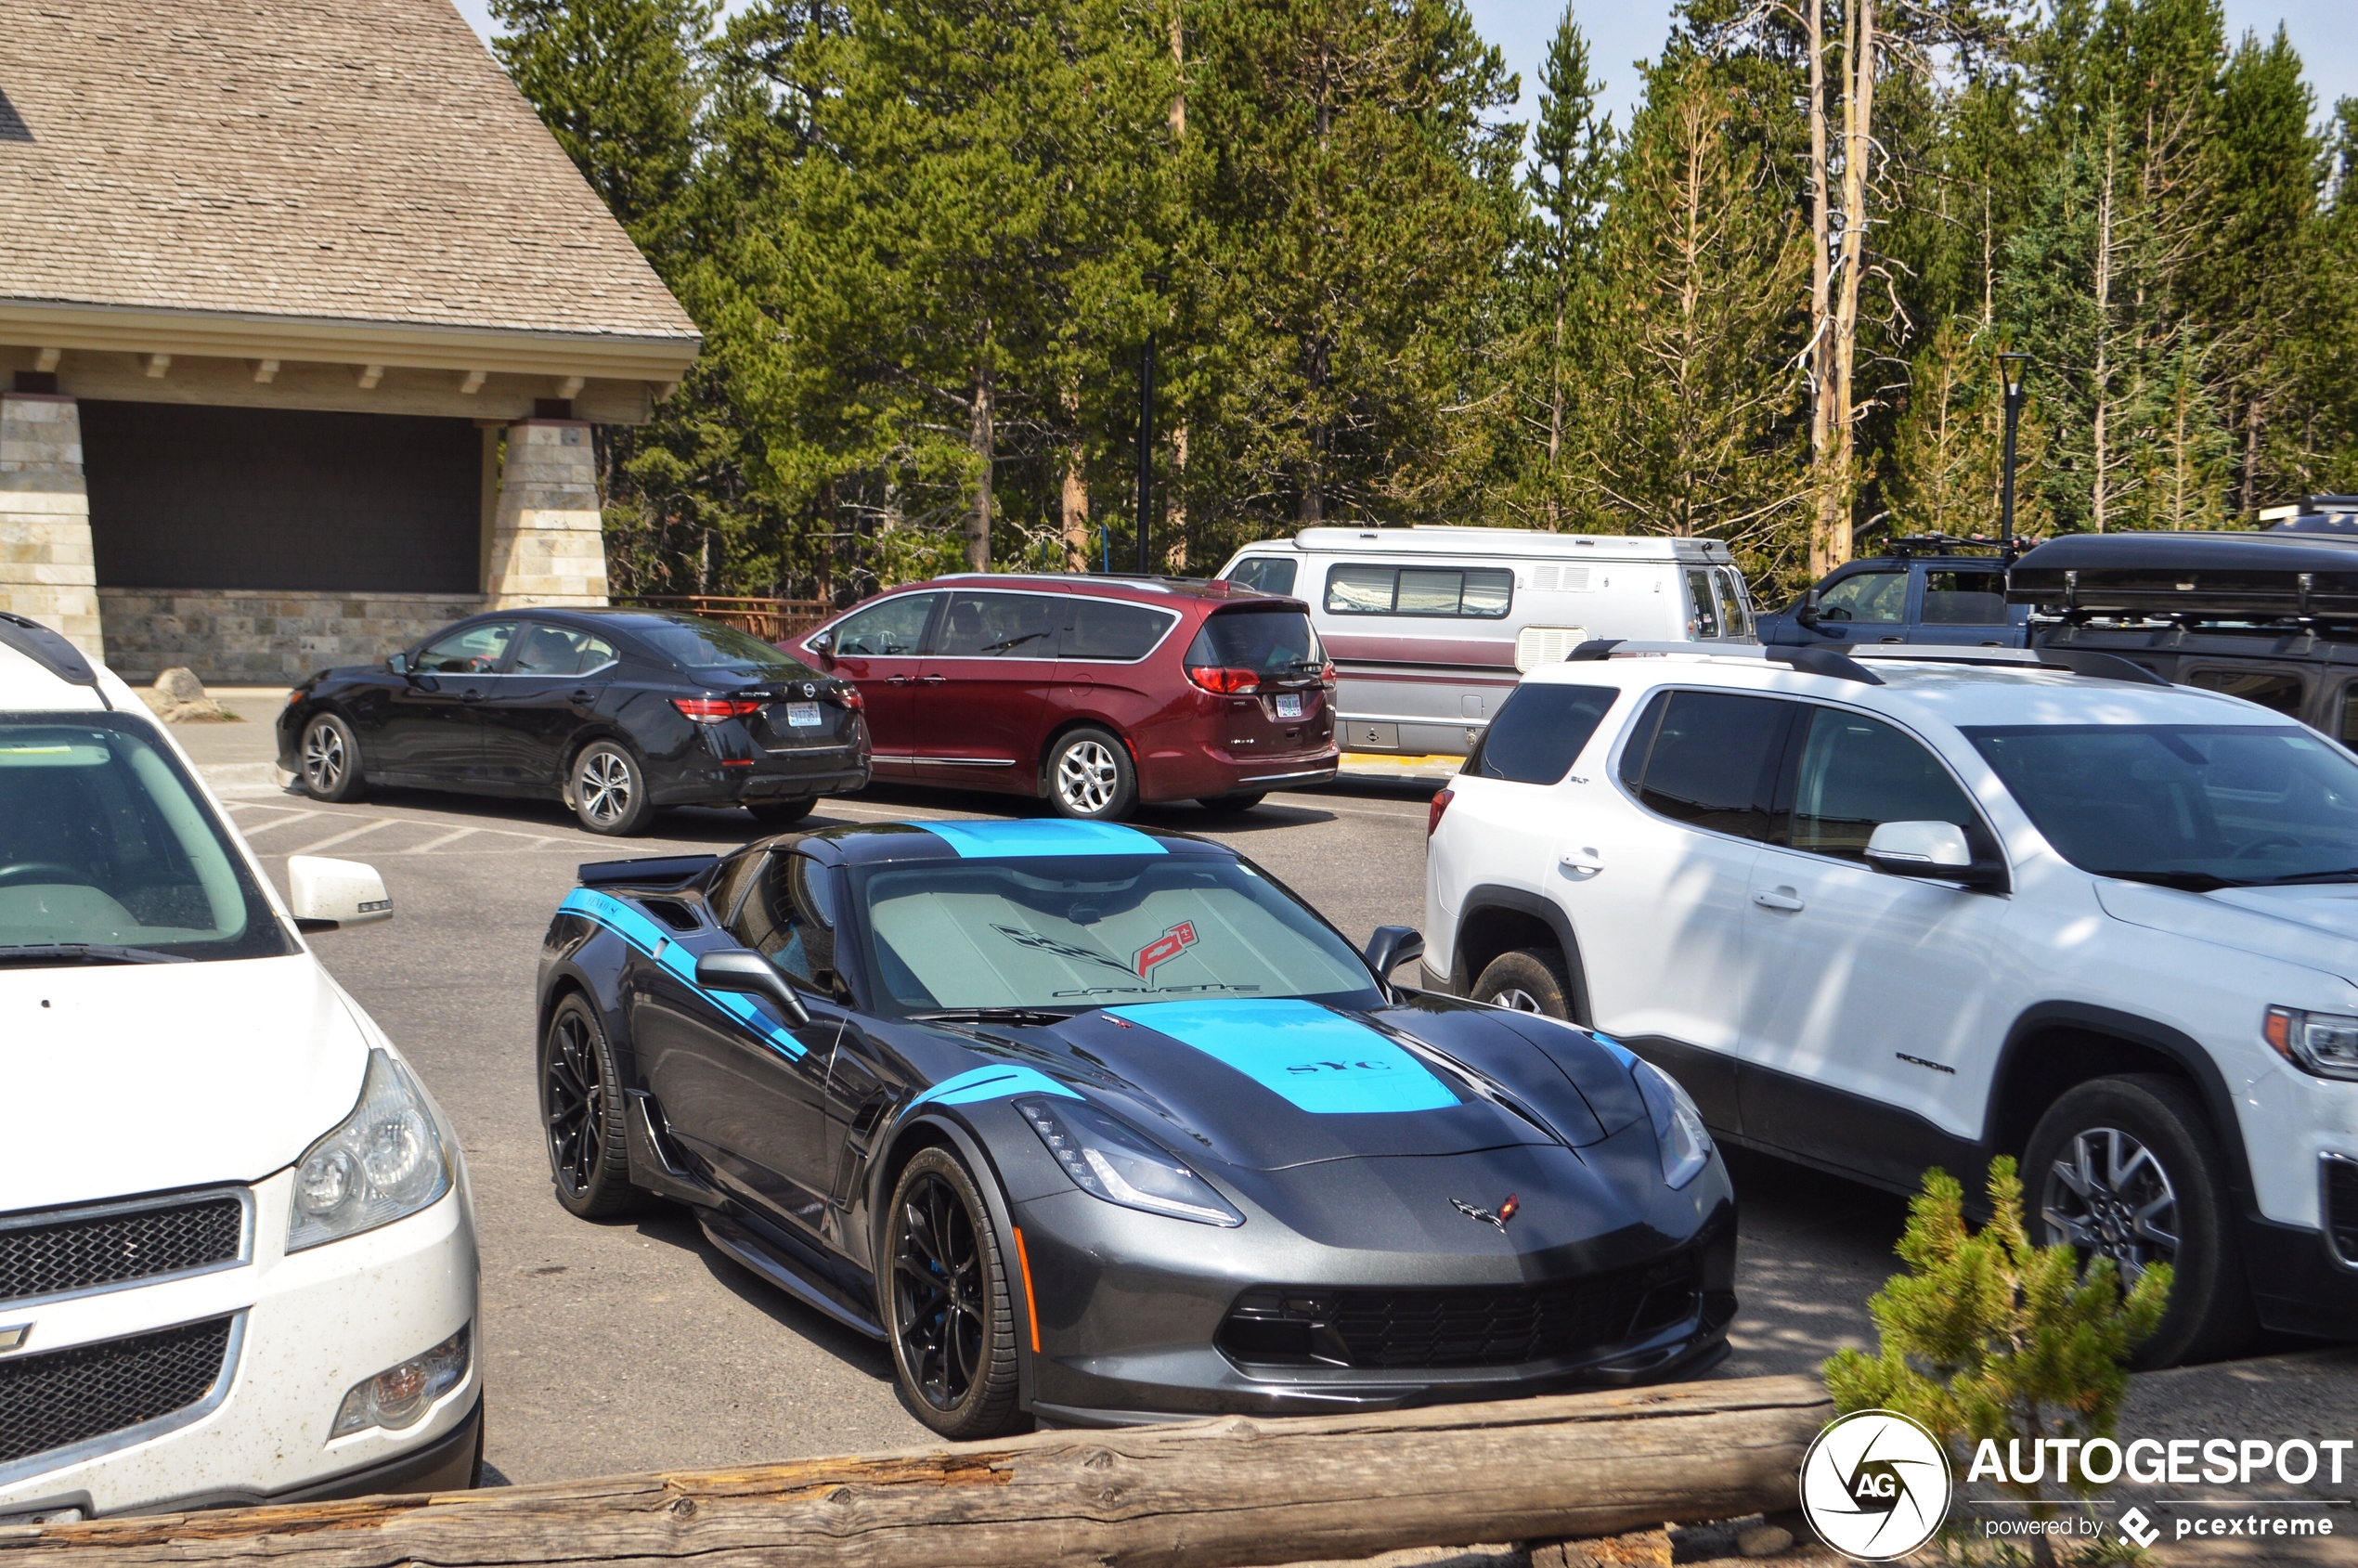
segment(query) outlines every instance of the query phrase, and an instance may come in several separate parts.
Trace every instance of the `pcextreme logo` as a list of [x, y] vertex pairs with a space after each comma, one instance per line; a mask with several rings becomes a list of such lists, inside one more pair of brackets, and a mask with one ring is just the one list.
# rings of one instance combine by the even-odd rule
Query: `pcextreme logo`
[[1902, 1557], [1924, 1545], [1940, 1528], [1951, 1498], [1952, 1480], [1947, 1455], [1930, 1432], [1916, 1421], [1890, 1410], [1871, 1409], [1838, 1418], [1821, 1431], [1805, 1456], [1799, 1487], [1802, 1510], [1822, 1541], [1846, 1556], [1860, 1562], [1882, 1562]]

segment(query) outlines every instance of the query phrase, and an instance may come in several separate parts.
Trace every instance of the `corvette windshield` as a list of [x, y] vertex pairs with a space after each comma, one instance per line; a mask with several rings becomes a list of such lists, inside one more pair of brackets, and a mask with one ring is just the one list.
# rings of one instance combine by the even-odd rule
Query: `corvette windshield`
[[860, 884], [879, 1001], [902, 1015], [944, 1010], [1022, 1008], [1068, 1011], [1128, 1002], [1224, 996], [1328, 999], [1367, 1004], [1371, 980], [1358, 956], [1295, 900], [1242, 864], [1171, 856], [1128, 856], [985, 862], [876, 869]]
[[2054, 848], [2075, 865], [2092, 873], [2203, 891], [2223, 887], [2358, 880], [2358, 763], [2315, 732], [2298, 726], [2044, 725], [1968, 728], [1963, 732]]
[[0, 717], [0, 966], [276, 956], [295, 951], [245, 863], [166, 747], [141, 733], [145, 722], [121, 714], [92, 714], [71, 720]]

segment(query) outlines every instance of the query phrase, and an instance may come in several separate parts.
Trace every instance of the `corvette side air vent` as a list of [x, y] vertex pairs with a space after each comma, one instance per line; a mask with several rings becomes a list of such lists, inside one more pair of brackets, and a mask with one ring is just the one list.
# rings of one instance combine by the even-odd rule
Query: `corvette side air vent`
[[701, 928], [702, 924], [694, 909], [678, 901], [664, 899], [641, 900], [641, 907], [675, 931], [693, 932]]

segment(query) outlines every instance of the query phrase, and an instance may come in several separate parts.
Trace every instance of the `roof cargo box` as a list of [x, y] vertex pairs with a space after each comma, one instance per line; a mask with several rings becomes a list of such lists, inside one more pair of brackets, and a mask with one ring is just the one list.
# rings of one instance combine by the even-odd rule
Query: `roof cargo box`
[[2358, 620], [2358, 538], [2302, 533], [2137, 533], [2064, 536], [2039, 545], [2017, 560], [2008, 575], [2006, 600], [2068, 616], [2178, 616], [2250, 622], [2291, 617]]

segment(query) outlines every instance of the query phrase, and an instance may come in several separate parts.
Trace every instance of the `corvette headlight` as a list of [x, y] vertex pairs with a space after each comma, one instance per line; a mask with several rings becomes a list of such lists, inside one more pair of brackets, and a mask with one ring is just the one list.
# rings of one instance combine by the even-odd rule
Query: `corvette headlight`
[[1240, 1226], [1245, 1219], [1214, 1188], [1177, 1160], [1092, 1108], [1076, 1101], [1025, 1099], [1015, 1104], [1076, 1186], [1100, 1199], [1142, 1211], [1224, 1227]]
[[1634, 1063], [1630, 1070], [1650, 1114], [1657, 1144], [1665, 1181], [1673, 1189], [1682, 1188], [1705, 1168], [1714, 1146], [1699, 1111], [1689, 1095], [1669, 1076], [1641, 1059]]
[[315, 1143], [299, 1162], [295, 1173], [287, 1250], [292, 1252], [361, 1233], [421, 1211], [439, 1199], [452, 1185], [450, 1163], [423, 1095], [408, 1073], [386, 1051], [372, 1050], [357, 1107], [345, 1121]]

